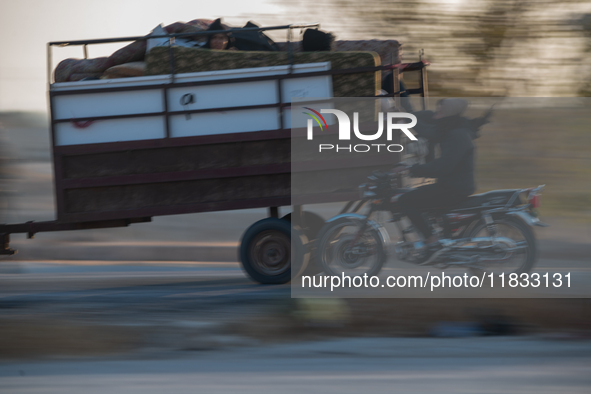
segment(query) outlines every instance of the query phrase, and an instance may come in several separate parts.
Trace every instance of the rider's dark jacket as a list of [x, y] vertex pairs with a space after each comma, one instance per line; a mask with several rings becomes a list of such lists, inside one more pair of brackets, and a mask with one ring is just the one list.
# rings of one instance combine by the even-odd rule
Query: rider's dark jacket
[[441, 156], [424, 164], [413, 165], [410, 169], [411, 176], [415, 177], [436, 178], [437, 184], [447, 191], [460, 194], [469, 195], [475, 193], [474, 166], [475, 148], [472, 142], [474, 131], [474, 120], [459, 116], [451, 116], [439, 119], [429, 119], [429, 114], [417, 114], [418, 122], [414, 129], [418, 136], [428, 139], [430, 147], [440, 144]]

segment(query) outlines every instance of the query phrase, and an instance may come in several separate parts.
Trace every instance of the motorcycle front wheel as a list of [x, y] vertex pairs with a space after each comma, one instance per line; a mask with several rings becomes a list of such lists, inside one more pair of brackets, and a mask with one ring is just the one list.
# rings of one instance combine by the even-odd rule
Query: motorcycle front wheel
[[371, 226], [366, 227], [363, 233], [359, 235], [363, 222], [359, 220], [347, 218], [342, 218], [326, 224], [318, 234], [316, 248], [316, 261], [327, 275], [342, 276], [361, 276], [365, 273], [369, 276], [377, 275], [381, 270], [386, 258], [385, 246], [381, 236], [377, 230]]
[[[496, 245], [501, 250], [506, 249], [507, 253], [497, 252], [495, 256], [485, 257], [479, 265], [479, 269], [489, 272], [498, 273], [527, 273], [532, 269], [537, 259], [537, 247], [534, 233], [531, 228], [520, 220], [510, 217], [502, 217], [494, 220], [493, 224], [496, 230], [495, 239]], [[469, 235], [470, 238], [475, 238], [484, 237], [491, 238], [491, 234], [487, 225], [483, 222], [479, 222], [472, 230]], [[492, 246], [492, 241], [488, 243]]]

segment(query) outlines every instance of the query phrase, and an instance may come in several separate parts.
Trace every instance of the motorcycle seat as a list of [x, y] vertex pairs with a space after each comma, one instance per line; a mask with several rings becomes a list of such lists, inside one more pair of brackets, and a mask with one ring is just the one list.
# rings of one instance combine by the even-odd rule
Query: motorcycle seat
[[450, 206], [440, 206], [432, 207], [424, 211], [434, 214], [442, 214], [442, 213], [468, 210], [478, 208], [485, 208], [487, 209], [506, 205], [517, 190], [497, 190], [493, 191], [472, 195], [458, 203]]
[[480, 207], [485, 208], [492, 208], [506, 205], [518, 190], [496, 190], [494, 191], [472, 195], [460, 203], [452, 207], [451, 211], [471, 209]]

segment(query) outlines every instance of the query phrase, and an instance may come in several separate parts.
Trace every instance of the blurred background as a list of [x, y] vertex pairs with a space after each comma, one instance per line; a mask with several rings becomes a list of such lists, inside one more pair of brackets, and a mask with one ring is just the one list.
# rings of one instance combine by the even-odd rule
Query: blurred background
[[[304, 389], [331, 392], [387, 391], [446, 392], [545, 392], [587, 392], [591, 382], [591, 303], [587, 299], [405, 300], [291, 300], [289, 286], [262, 286], [249, 281], [238, 265], [235, 251], [244, 229], [268, 213], [261, 209], [154, 218], [153, 223], [116, 229], [37, 234], [35, 241], [15, 234], [11, 244], [20, 254], [0, 259], [0, 392], [129, 392], [182, 392], [197, 388], [213, 392], [298, 392]], [[429, 88], [431, 97], [520, 97], [585, 98], [591, 93], [591, 2], [574, 0], [479, 0], [355, 1], [351, 0], [235, 1], [125, 1], [26, 0], [0, 3], [0, 141], [0, 223], [54, 220], [54, 208], [47, 110], [46, 43], [51, 41], [146, 35], [159, 23], [222, 17], [229, 25], [240, 26], [251, 20], [263, 26], [319, 21], [323, 30], [333, 32], [337, 39], [396, 39], [403, 44], [403, 62], [418, 61], [421, 49], [429, 62]], [[484, 128], [478, 144], [477, 181], [479, 191], [546, 184], [540, 215], [551, 227], [538, 232], [545, 261], [584, 273], [589, 270], [591, 230], [591, 136], [588, 123], [555, 121], [569, 117], [558, 108], [546, 114], [548, 127], [536, 131], [495, 127], [495, 120]], [[82, 57], [81, 48], [56, 48], [54, 64], [67, 57]], [[89, 47], [89, 57], [107, 56], [122, 45]], [[339, 211], [337, 205], [312, 207], [326, 219]], [[270, 33], [278, 41], [285, 41], [285, 33]], [[411, 89], [416, 82], [409, 75], [405, 81]], [[494, 115], [506, 121], [506, 112]]]

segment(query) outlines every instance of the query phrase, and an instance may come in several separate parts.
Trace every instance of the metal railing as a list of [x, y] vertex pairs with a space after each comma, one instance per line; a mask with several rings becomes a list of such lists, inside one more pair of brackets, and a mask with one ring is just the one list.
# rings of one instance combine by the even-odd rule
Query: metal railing
[[162, 35], [135, 36], [101, 39], [74, 40], [66, 41], [56, 41], [47, 43], [47, 69], [48, 85], [51, 85], [52, 61], [52, 46], [64, 47], [69, 46], [83, 46], [85, 58], [88, 56], [87, 45], [111, 43], [123, 42], [142, 41], [157, 38], [169, 38], [169, 47], [173, 48], [175, 38], [203, 36], [207, 36], [217, 34], [226, 34], [234, 32], [255, 31], [287, 30], [287, 34], [288, 52], [291, 52], [292, 32], [293, 29], [315, 28], [320, 28], [320, 23], [309, 23], [307, 24], [298, 24], [264, 27], [233, 28], [226, 30], [217, 30], [182, 33], [177, 33]]

